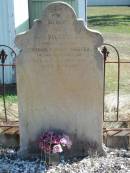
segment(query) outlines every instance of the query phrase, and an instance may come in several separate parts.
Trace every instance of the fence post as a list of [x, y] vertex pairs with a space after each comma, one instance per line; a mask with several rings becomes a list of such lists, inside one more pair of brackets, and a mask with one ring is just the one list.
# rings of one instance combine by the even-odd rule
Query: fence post
[[[130, 150], [130, 135], [128, 138], [128, 150]], [[130, 122], [128, 122], [128, 128], [130, 128]]]

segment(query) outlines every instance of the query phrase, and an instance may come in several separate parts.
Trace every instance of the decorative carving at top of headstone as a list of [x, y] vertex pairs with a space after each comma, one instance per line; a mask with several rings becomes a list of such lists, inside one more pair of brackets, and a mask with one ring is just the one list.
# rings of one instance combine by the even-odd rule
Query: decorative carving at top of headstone
[[16, 40], [17, 44], [22, 50], [21, 54], [17, 59], [17, 80], [19, 104], [20, 124], [20, 128], [21, 150], [26, 149], [34, 143], [40, 133], [48, 128], [61, 129], [70, 134], [73, 142], [72, 148], [81, 154], [82, 152], [86, 152], [88, 149], [86, 144], [96, 143], [97, 149], [101, 150], [102, 140], [102, 123], [103, 89], [103, 59], [101, 54], [98, 50], [98, 47], [102, 45], [103, 40], [100, 34], [87, 29], [83, 21], [77, 19], [74, 10], [66, 3], [57, 2], [49, 5], [45, 10], [42, 19], [35, 22], [34, 25], [30, 31], [22, 35], [18, 36]]

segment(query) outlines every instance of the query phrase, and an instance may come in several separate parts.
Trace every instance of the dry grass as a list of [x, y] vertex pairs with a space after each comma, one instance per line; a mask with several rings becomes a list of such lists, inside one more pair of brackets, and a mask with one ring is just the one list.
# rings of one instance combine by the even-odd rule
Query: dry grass
[[[11, 96], [7, 96], [5, 97], [6, 103], [6, 109], [8, 120], [13, 121], [18, 121], [18, 107], [17, 98], [14, 94], [14, 97], [13, 95]], [[3, 102], [2, 97], [0, 97], [0, 118], [2, 121], [5, 117], [5, 114]]]
[[[117, 93], [112, 93], [105, 96], [105, 108], [106, 120], [116, 120], [117, 118]], [[119, 120], [122, 121], [130, 121], [130, 95], [128, 94], [122, 94], [120, 95], [119, 110]]]

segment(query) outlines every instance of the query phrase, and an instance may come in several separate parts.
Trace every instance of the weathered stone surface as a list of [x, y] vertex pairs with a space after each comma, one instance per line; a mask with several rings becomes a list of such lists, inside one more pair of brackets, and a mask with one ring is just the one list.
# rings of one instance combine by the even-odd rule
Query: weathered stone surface
[[102, 38], [100, 34], [87, 29], [83, 22], [83, 21], [77, 19], [75, 14], [71, 7], [64, 3], [51, 3], [46, 9], [41, 20], [36, 21], [34, 25], [30, 31], [22, 35], [18, 36], [16, 40], [17, 44], [23, 50], [17, 60], [17, 80], [19, 104], [20, 123], [21, 141], [21, 150], [26, 149], [34, 143], [38, 136], [43, 130], [51, 128], [64, 130], [69, 133], [73, 141], [73, 145], [72, 148], [79, 148], [79, 153], [83, 152], [87, 149], [86, 142], [98, 145], [98, 149], [101, 149], [102, 141], [102, 123], [103, 89], [103, 58], [97, 48], [102, 45]]

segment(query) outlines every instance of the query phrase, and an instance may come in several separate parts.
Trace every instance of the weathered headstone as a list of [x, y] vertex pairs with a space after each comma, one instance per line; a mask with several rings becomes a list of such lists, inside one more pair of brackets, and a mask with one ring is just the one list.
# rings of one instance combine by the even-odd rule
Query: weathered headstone
[[83, 21], [77, 19], [73, 9], [68, 5], [64, 3], [51, 3], [46, 9], [41, 20], [36, 21], [34, 25], [30, 31], [22, 35], [17, 37], [16, 41], [18, 46], [23, 49], [17, 60], [17, 80], [19, 104], [20, 124], [20, 128], [21, 150], [30, 149], [41, 132], [50, 128], [63, 130], [70, 134], [73, 142], [72, 149], [80, 153], [88, 150], [88, 146], [97, 147], [96, 150], [101, 150], [102, 142], [102, 130], [103, 84], [103, 58], [97, 48], [102, 45], [102, 38], [100, 34], [87, 29]]

